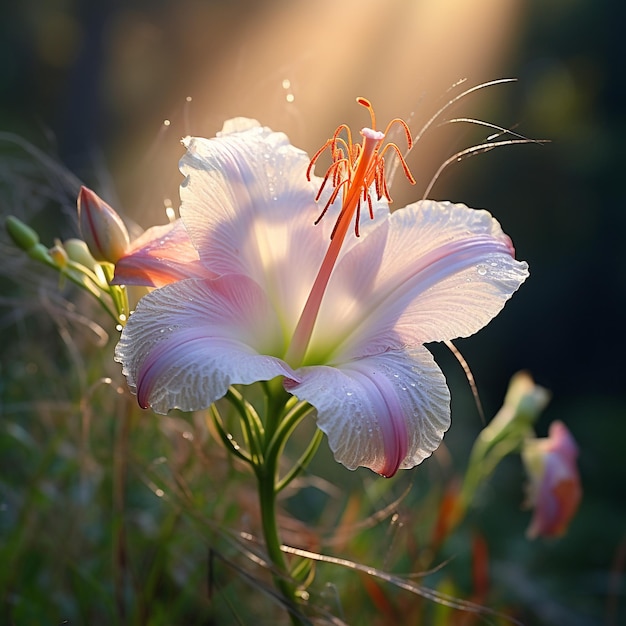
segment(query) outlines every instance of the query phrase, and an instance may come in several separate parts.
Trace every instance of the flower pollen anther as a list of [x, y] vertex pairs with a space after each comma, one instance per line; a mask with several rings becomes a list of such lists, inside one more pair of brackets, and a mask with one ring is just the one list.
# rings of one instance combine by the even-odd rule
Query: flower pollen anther
[[329, 180], [333, 189], [321, 213], [314, 224], [318, 224], [338, 197], [340, 190], [343, 194], [342, 208], [331, 234], [332, 240], [339, 229], [344, 230], [346, 222], [350, 222], [355, 212], [355, 235], [359, 237], [359, 227], [361, 203], [367, 203], [369, 215], [373, 220], [372, 186], [377, 200], [392, 201], [385, 176], [385, 153], [390, 150], [395, 153], [409, 183], [416, 184], [398, 144], [391, 142], [383, 143], [392, 127], [399, 125], [405, 133], [408, 149], [412, 149], [413, 141], [407, 123], [399, 118], [393, 119], [387, 126], [384, 132], [376, 130], [376, 121], [373, 107], [367, 99], [360, 97], [356, 101], [370, 112], [371, 126], [363, 128], [360, 133], [363, 138], [363, 143], [353, 143], [351, 129], [345, 124], [339, 125], [332, 136], [313, 156], [307, 169], [307, 179], [311, 180], [312, 172], [319, 157], [328, 149], [332, 161], [325, 174], [315, 198], [318, 202]]

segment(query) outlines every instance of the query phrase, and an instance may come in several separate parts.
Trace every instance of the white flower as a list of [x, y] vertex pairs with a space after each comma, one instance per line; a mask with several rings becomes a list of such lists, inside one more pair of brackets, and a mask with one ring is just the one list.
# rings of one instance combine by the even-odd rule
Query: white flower
[[[185, 410], [204, 409], [223, 396], [230, 386], [282, 377], [286, 390], [317, 408], [317, 424], [326, 434], [336, 459], [351, 469], [364, 465], [385, 476], [418, 464], [438, 447], [449, 424], [449, 392], [443, 375], [424, 343], [472, 335], [490, 321], [529, 274], [526, 263], [515, 260], [512, 243], [489, 213], [445, 202], [421, 201], [390, 214], [382, 156], [394, 144], [384, 144], [385, 134], [376, 130], [372, 114], [372, 129], [364, 129], [362, 146], [336, 132], [326, 145], [334, 162], [324, 179], [311, 180], [309, 157], [291, 145], [286, 136], [242, 118], [229, 121], [215, 139], [185, 138], [187, 153], [182, 159], [181, 222], [169, 228], [169, 249], [178, 249], [181, 260], [189, 259], [188, 274], [182, 261], [171, 276], [172, 254], [163, 259], [165, 274], [155, 281], [159, 268], [157, 237], [146, 244], [152, 251], [149, 266], [133, 272], [133, 259], [146, 260], [145, 250], [138, 246], [116, 267], [116, 281], [164, 285], [142, 298], [123, 332], [115, 354], [141, 406], [163, 413], [175, 407]], [[320, 185], [324, 187], [323, 221], [316, 201]]]

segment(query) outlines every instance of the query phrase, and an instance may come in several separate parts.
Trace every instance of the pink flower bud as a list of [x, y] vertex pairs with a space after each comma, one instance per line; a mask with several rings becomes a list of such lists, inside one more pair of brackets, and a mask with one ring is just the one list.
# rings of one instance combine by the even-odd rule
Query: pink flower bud
[[531, 439], [526, 442], [522, 454], [522, 458], [530, 479], [528, 503], [534, 508], [533, 518], [527, 532], [529, 539], [539, 536], [556, 537], [563, 535], [577, 510], [582, 496], [582, 489], [576, 462], [578, 448], [574, 439], [565, 425], [559, 421], [554, 421], [550, 427], [548, 437]]
[[128, 232], [120, 216], [105, 202], [91, 190], [83, 186], [80, 190], [77, 203], [80, 230], [83, 237], [88, 246], [91, 253], [97, 261], [115, 263], [123, 256], [129, 245], [129, 237]]

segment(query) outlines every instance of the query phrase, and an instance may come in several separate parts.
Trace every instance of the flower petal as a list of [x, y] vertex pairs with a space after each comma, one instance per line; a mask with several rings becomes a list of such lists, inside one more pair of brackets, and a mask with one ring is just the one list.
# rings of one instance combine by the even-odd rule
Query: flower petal
[[169, 409], [196, 410], [205, 408], [224, 395], [231, 384], [248, 384], [282, 375], [298, 378], [280, 359], [268, 355], [285, 349], [275, 314], [259, 286], [245, 276], [231, 276], [209, 280], [187, 280], [170, 284], [143, 297], [126, 325], [116, 349], [116, 360], [121, 363], [130, 388], [137, 394], [139, 404], [146, 409], [150, 405], [157, 413], [166, 413]]
[[183, 222], [179, 219], [170, 224], [152, 227], [135, 240], [122, 258], [116, 264], [113, 284], [135, 285], [157, 287], [187, 278], [201, 277], [208, 278], [215, 276], [200, 263], [199, 255], [191, 243]]
[[500, 310], [528, 275], [527, 264], [516, 260], [510, 239], [503, 233], [497, 221], [486, 211], [470, 209], [464, 205], [445, 202], [421, 201], [393, 213], [387, 221], [382, 223], [358, 246], [354, 246], [338, 263], [323, 304], [313, 340], [327, 346], [335, 346], [335, 358], [340, 361], [350, 357], [471, 335], [489, 322]]
[[[213, 139], [187, 138], [184, 142], [188, 151], [181, 161], [181, 170], [186, 177], [181, 187], [181, 216], [204, 264], [216, 274], [236, 273], [250, 276], [261, 286], [281, 314], [286, 333], [290, 332], [296, 323], [327, 246], [322, 230], [312, 226], [320, 208], [314, 203], [315, 187], [306, 179], [307, 155], [289, 144], [285, 135], [260, 127], [247, 128], [240, 123], [229, 123], [218, 137]], [[294, 259], [298, 259], [298, 272], [294, 271]]]
[[408, 469], [420, 463], [438, 447], [450, 423], [449, 392], [443, 375], [430, 353], [423, 347], [410, 350], [391, 352], [354, 360], [335, 367], [323, 366], [306, 367], [296, 370], [302, 382], [286, 380], [285, 385], [290, 392], [313, 405], [318, 411], [317, 426], [327, 434], [330, 446], [337, 460], [350, 469], [365, 466], [384, 476], [391, 476], [399, 469]]
[[548, 437], [526, 440], [522, 453], [522, 458], [530, 479], [528, 487], [529, 504], [534, 507], [534, 513], [526, 535], [531, 539], [538, 536], [557, 537], [565, 533], [582, 500], [582, 489], [576, 461], [578, 454], [578, 445], [564, 423], [556, 421], [551, 424]]
[[201, 257], [213, 271], [219, 274], [236, 273], [254, 276], [255, 271], [271, 263], [276, 254], [281, 260], [290, 236], [290, 224], [301, 221], [310, 227], [316, 216], [317, 207], [314, 202], [314, 186], [305, 178], [308, 159], [306, 153], [290, 145], [286, 135], [259, 126], [236, 132], [221, 132], [216, 138], [208, 139], [187, 137], [184, 141], [187, 151], [180, 164], [181, 172], [187, 177], [181, 187], [181, 216]]

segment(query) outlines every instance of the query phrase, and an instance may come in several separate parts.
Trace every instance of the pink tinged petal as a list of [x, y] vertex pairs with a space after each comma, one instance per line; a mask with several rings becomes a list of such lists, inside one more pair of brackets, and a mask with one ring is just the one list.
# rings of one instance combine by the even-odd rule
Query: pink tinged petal
[[574, 466], [579, 452], [577, 443], [567, 427], [563, 422], [556, 420], [550, 426], [549, 431], [549, 435], [547, 439], [548, 445], [548, 451], [557, 455], [570, 465]]
[[183, 222], [179, 219], [170, 224], [152, 227], [133, 242], [126, 253], [116, 264], [113, 284], [135, 285], [157, 287], [188, 278], [210, 278], [216, 276], [204, 267], [200, 261], [198, 253], [191, 243]]
[[165, 413], [173, 407], [188, 411], [205, 408], [224, 395], [231, 384], [248, 384], [282, 375], [297, 378], [296, 374], [279, 359], [269, 355], [285, 349], [274, 312], [260, 288], [246, 276], [231, 276], [209, 280], [187, 280], [171, 284], [154, 291], [142, 298], [123, 331], [116, 349], [116, 360], [121, 363], [130, 388], [137, 394], [139, 404], [146, 409], [150, 405], [157, 413]]
[[549, 437], [531, 440], [525, 446], [523, 457], [531, 482], [529, 488], [529, 500], [534, 509], [533, 517], [526, 534], [531, 538], [540, 537], [558, 537], [565, 533], [582, 500], [582, 489], [576, 462], [578, 451], [576, 443], [566, 426], [562, 422], [556, 421], [550, 426]]
[[353, 247], [338, 263], [323, 304], [313, 341], [336, 347], [334, 354], [338, 360], [351, 355], [372, 354], [386, 349], [469, 336], [487, 324], [500, 310], [528, 275], [527, 263], [515, 260], [511, 240], [503, 233], [497, 221], [487, 212], [445, 202], [421, 201], [393, 213], [388, 220], [373, 230], [361, 245]]
[[450, 423], [449, 392], [442, 373], [429, 352], [421, 347], [413, 350], [390, 352], [347, 362], [334, 367], [326, 366], [303, 367], [297, 370], [302, 382], [286, 380], [285, 387], [297, 397], [310, 403], [318, 410], [317, 425], [326, 434], [336, 460], [351, 470], [363, 465], [384, 476], [392, 476], [399, 469], [408, 469], [420, 463], [438, 447]]

